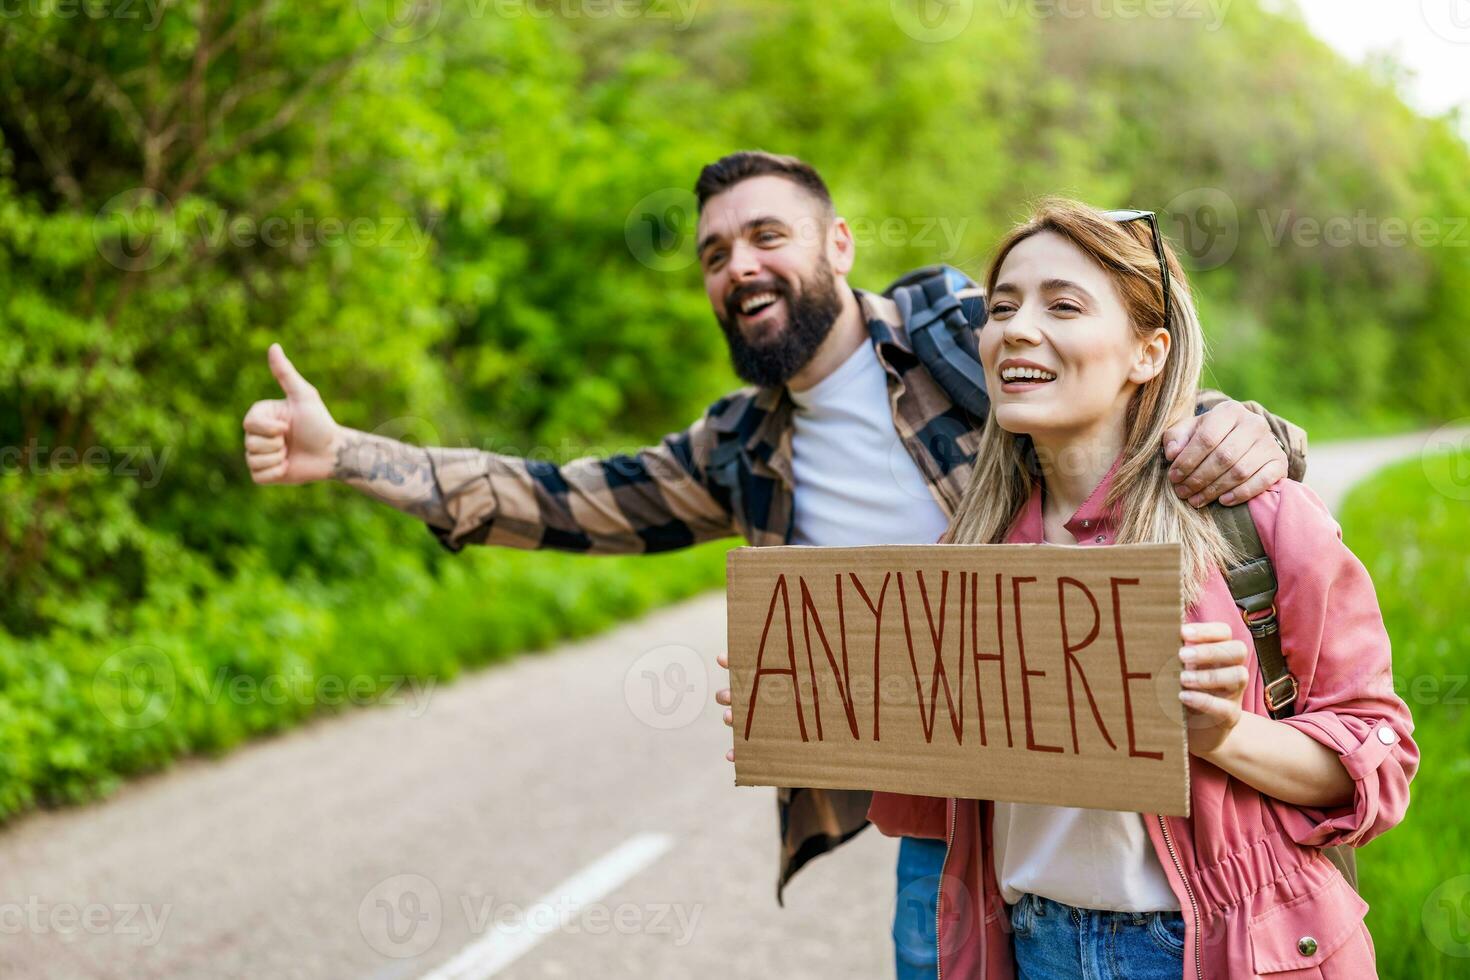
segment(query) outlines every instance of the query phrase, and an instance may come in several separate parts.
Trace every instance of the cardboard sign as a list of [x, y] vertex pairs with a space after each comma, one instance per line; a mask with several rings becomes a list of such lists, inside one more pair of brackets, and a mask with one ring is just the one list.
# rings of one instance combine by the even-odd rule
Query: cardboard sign
[[1089, 547], [1030, 545], [740, 548], [729, 552], [727, 590], [730, 665], [737, 785], [845, 788], [1188, 815], [1188, 764], [1183, 706], [1179, 700], [1180, 548], [1172, 544]]

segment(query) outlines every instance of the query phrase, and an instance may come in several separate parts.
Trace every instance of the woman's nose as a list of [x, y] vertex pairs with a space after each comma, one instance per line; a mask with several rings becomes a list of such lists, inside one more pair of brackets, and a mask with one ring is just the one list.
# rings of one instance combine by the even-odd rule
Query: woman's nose
[[1023, 306], [1003, 322], [1002, 338], [1008, 343], [1016, 344], [1037, 345], [1040, 341], [1040, 333], [1036, 325], [1034, 316], [1027, 306]]

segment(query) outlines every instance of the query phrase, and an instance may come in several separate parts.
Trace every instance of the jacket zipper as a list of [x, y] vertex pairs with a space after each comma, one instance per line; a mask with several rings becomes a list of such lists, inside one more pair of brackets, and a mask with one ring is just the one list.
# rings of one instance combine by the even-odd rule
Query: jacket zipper
[[948, 859], [955, 835], [956, 807], [954, 799], [949, 799], [948, 804], [948, 822], [946, 848], [946, 852], [941, 864], [941, 869], [937, 885], [936, 908], [936, 980], [942, 980], [942, 947], [940, 927], [942, 916], [942, 904], [944, 877]]
[[1166, 846], [1176, 871], [1184, 885], [1190, 904], [1190, 909], [1194, 927], [1194, 960], [1196, 980], [1203, 980], [1200, 951], [1200, 933], [1202, 926], [1192, 886], [1184, 873], [1170, 837], [1164, 816], [1158, 815], [1158, 820]]

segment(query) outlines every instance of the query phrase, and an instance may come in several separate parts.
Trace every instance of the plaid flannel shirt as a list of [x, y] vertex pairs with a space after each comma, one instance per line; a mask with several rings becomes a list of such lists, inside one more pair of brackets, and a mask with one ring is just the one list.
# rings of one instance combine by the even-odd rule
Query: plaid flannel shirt
[[[432, 530], [451, 551], [478, 544], [602, 554], [655, 553], [740, 534], [754, 547], [789, 544], [793, 527], [792, 401], [784, 388], [747, 388], [719, 400], [692, 426], [634, 454], [579, 459], [561, 466], [476, 450], [432, 450], [436, 481], [455, 526]], [[945, 514], [952, 516], [970, 479], [983, 420], [977, 422], [952, 402], [914, 354], [895, 303], [881, 295], [855, 290], [873, 345], [886, 374], [895, 429]], [[777, 792], [782, 849], [777, 894], [805, 862], [841, 843], [865, 827], [869, 792], [783, 789]], [[1248, 401], [1245, 406], [1265, 416], [1288, 455], [1290, 476], [1299, 480], [1305, 471], [1306, 436], [1303, 431]], [[712, 477], [714, 463], [735, 453], [741, 457], [733, 487]], [[1211, 408], [1227, 397], [1217, 392], [1202, 392], [1199, 408]]]

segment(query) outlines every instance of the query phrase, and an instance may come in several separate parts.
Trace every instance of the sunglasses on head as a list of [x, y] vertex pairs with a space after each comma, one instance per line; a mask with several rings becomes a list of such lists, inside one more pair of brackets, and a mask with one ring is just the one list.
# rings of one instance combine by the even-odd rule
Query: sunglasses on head
[[1154, 250], [1160, 266], [1163, 295], [1164, 326], [1166, 330], [1171, 329], [1171, 319], [1170, 278], [1162, 239], [1159, 230], [1156, 212], [1136, 209], [1120, 209], [1103, 212], [1106, 217], [1121, 224], [1142, 219], [1146, 220], [1151, 231]]

